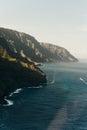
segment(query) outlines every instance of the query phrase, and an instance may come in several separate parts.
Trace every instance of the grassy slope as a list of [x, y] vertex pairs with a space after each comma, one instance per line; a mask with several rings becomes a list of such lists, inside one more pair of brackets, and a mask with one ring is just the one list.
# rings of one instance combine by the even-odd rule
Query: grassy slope
[[31, 85], [36, 85], [34, 86], [41, 84], [39, 83], [43, 83], [46, 82], [46, 78], [45, 74], [33, 65], [31, 66], [33, 67], [28, 68], [23, 66], [20, 62], [9, 61], [5, 59], [0, 57], [0, 98], [2, 98], [6, 96], [12, 91], [13, 91], [17, 88], [23, 87]]

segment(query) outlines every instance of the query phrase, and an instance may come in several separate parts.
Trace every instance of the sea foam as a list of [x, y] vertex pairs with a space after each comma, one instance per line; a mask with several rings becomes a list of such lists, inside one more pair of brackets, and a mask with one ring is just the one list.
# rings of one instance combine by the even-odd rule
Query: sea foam
[[17, 89], [9, 95], [10, 97], [14, 95], [13, 94], [21, 93], [19, 92], [22, 91], [22, 88], [18, 88], [20, 89]]
[[6, 99], [4, 100], [8, 103], [3, 105], [4, 106], [12, 106], [13, 105], [13, 101]]
[[86, 86], [87, 84], [87, 83], [84, 79], [80, 77], [80, 81], [82, 81]]

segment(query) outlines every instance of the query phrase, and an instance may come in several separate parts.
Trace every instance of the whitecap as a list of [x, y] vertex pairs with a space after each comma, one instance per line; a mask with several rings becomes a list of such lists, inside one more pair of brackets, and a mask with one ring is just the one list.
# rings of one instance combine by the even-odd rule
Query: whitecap
[[12, 93], [8, 96], [10, 97], [13, 96], [14, 93]]
[[9, 95], [10, 97], [14, 95], [13, 94], [21, 93], [19, 92], [22, 91], [22, 88], [18, 88], [20, 89], [17, 89]]
[[80, 77], [80, 81], [82, 81], [86, 86], [87, 84], [87, 83], [84, 79]]
[[4, 100], [8, 103], [3, 105], [4, 106], [12, 106], [13, 105], [13, 101], [6, 99]]
[[81, 81], [85, 81], [81, 78], [80, 79]]
[[39, 86], [35, 86], [29, 87], [27, 87], [32, 89], [33, 87], [34, 89], [43, 88], [43, 86], [41, 85]]
[[55, 80], [53, 80], [52, 79], [51, 84], [54, 84], [55, 82]]
[[18, 88], [20, 89], [16, 89], [13, 93], [15, 94], [16, 93], [20, 93], [21, 90], [22, 92], [22, 88]]

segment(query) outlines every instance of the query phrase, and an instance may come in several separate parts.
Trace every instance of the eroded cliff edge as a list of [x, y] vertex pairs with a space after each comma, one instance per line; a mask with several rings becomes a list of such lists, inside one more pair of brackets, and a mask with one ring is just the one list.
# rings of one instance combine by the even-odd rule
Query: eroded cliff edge
[[59, 61], [66, 62], [77, 62], [78, 60], [78, 59], [71, 55], [69, 51], [68, 51], [64, 48], [54, 45], [48, 43], [38, 42], [35, 38], [30, 35], [10, 29], [0, 28], [0, 103], [4, 103], [6, 101], [2, 100], [7, 96], [13, 91], [18, 88], [22, 87], [26, 87], [30, 85], [35, 86], [42, 84], [44, 84], [47, 82], [45, 73], [42, 71], [37, 67], [36, 68], [36, 64], [44, 62], [61, 62]]
[[12, 52], [8, 46], [7, 47], [8, 42], [3, 38], [1, 36], [0, 41], [0, 103], [2, 104], [7, 102], [3, 99], [7, 96], [13, 91], [18, 88], [33, 86], [37, 86], [43, 84], [44, 84], [48, 81], [46, 81], [46, 77], [45, 73], [35, 66], [33, 62], [29, 62], [27, 59], [22, 57], [16, 53], [16, 54]]

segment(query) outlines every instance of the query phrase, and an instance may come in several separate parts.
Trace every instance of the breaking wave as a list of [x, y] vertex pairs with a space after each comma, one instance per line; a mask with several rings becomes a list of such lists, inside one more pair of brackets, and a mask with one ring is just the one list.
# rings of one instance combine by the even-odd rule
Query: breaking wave
[[82, 81], [86, 86], [87, 84], [87, 83], [84, 79], [80, 77], [80, 81]]
[[3, 105], [4, 106], [12, 106], [14, 104], [13, 101], [6, 99], [4, 100], [8, 103]]

